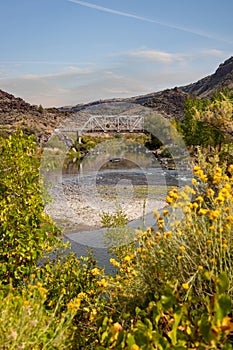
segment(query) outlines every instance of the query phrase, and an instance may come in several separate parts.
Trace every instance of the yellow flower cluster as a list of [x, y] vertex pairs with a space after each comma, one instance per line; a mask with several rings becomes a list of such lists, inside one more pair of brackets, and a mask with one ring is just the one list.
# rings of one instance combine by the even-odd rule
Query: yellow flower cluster
[[166, 198], [166, 202], [169, 204], [171, 204], [175, 202], [177, 200], [178, 196], [178, 191], [175, 187], [175, 189], [171, 190], [168, 194]]
[[110, 258], [110, 262], [114, 267], [119, 268], [120, 267], [120, 263], [113, 258]]
[[222, 169], [219, 167], [218, 166], [215, 170], [215, 172], [213, 178], [213, 184], [219, 184], [222, 180]]
[[207, 175], [205, 174], [204, 173], [200, 166], [195, 166], [193, 170], [195, 176], [196, 175], [202, 182], [206, 182], [208, 179]]
[[99, 281], [97, 281], [97, 285], [100, 287], [106, 288], [107, 286], [107, 282], [105, 278], [103, 278]]
[[37, 284], [33, 285], [35, 284], [30, 284], [28, 285], [29, 295], [30, 297], [33, 293], [38, 292], [39, 292], [40, 295], [45, 299], [47, 295], [48, 291], [46, 288], [44, 288], [42, 283], [41, 282], [37, 282]]
[[100, 274], [100, 270], [96, 267], [94, 268], [89, 272], [94, 276], [99, 276]]
[[68, 301], [67, 308], [72, 314], [75, 314], [80, 308], [80, 307], [82, 300], [87, 299], [88, 297], [86, 293], [85, 292], [81, 292], [76, 296], [78, 297], [76, 297], [69, 302]]
[[162, 230], [164, 227], [164, 219], [161, 217], [159, 217], [157, 221], [157, 225], [159, 230]]

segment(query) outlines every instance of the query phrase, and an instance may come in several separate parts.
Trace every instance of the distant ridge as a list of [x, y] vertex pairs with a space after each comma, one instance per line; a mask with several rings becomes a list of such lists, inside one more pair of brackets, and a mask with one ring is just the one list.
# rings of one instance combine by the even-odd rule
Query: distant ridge
[[227, 60], [219, 66], [215, 73], [204, 78], [200, 80], [195, 83], [190, 84], [181, 88], [183, 91], [190, 94], [194, 94], [201, 98], [208, 98], [212, 96], [215, 91], [226, 89], [233, 90], [233, 56]]
[[214, 73], [194, 83], [184, 86], [174, 88], [152, 93], [145, 95], [128, 98], [123, 99], [119, 98], [96, 101], [86, 104], [79, 104], [70, 107], [52, 108], [43, 109], [41, 106], [35, 106], [31, 105], [20, 98], [17, 98], [6, 92], [0, 90], [0, 135], [8, 134], [12, 132], [17, 128], [22, 128], [26, 134], [32, 133], [36, 135], [37, 141], [41, 144], [45, 143], [56, 127], [66, 118], [66, 114], [77, 112], [85, 109], [91, 106], [99, 105], [103, 103], [120, 102], [129, 102], [139, 104], [151, 108], [156, 112], [161, 114], [167, 118], [182, 120], [184, 113], [184, 103], [188, 95], [195, 95], [200, 98], [210, 98], [215, 91], [226, 89], [233, 90], [233, 57], [231, 57], [220, 65]]
[[194, 83], [184, 86], [174, 88], [139, 96], [122, 99], [118, 98], [91, 102], [86, 104], [80, 104], [70, 107], [63, 107], [58, 110], [62, 111], [77, 112], [89, 107], [103, 103], [118, 102], [128, 102], [137, 103], [147, 107], [153, 108], [157, 112], [168, 118], [182, 119], [184, 115], [184, 103], [188, 95], [195, 95], [200, 98], [210, 98], [215, 91], [219, 91], [226, 88], [232, 91], [233, 87], [233, 56], [219, 66], [215, 73], [204, 78]]

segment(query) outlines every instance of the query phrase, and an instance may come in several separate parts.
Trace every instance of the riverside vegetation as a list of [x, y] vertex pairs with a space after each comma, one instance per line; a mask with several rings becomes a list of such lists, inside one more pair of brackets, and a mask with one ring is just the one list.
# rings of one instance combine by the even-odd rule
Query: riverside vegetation
[[[232, 94], [216, 95], [212, 101], [187, 100], [185, 121], [176, 127], [183, 130], [184, 138], [193, 153], [194, 163], [192, 186], [181, 189], [171, 189], [167, 195], [167, 207], [160, 213], [154, 211], [156, 229], [151, 227], [144, 231], [136, 231], [132, 243], [114, 248], [115, 257], [110, 260], [116, 271], [114, 276], [107, 275], [97, 265], [92, 257], [78, 258], [71, 251], [67, 254], [68, 247], [57, 237], [61, 234], [56, 226], [43, 212], [42, 192], [44, 187], [40, 184], [39, 167], [41, 154], [32, 136], [26, 137], [20, 130], [8, 138], [1, 138], [0, 155], [0, 273], [1, 277], [0, 292], [0, 349], [124, 349], [128, 350], [173, 349], [233, 349], [233, 338], [232, 304], [233, 296], [233, 239], [232, 235], [233, 219], [232, 113]], [[116, 229], [116, 222], [123, 235], [126, 220], [123, 212], [119, 212], [114, 218], [106, 214], [102, 217], [110, 233]], [[192, 133], [189, 126], [194, 128]]]

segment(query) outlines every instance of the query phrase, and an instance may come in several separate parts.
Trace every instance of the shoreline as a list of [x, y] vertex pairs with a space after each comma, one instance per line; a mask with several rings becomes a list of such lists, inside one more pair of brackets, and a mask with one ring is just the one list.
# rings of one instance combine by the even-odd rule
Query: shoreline
[[162, 209], [166, 204], [164, 196], [158, 196], [163, 198], [154, 199], [155, 195], [152, 196], [148, 195], [146, 199], [142, 196], [129, 195], [127, 195], [127, 186], [120, 186], [121, 203], [112, 196], [111, 189], [109, 193], [106, 192], [97, 199], [93, 193], [91, 188], [86, 187], [81, 189], [76, 186], [64, 185], [56, 185], [50, 190], [50, 194], [53, 199], [52, 203], [46, 204], [45, 211], [59, 227], [65, 235], [68, 234], [86, 232], [90, 232], [103, 229], [103, 226], [101, 222], [101, 214], [106, 213], [113, 214], [120, 209], [126, 214], [128, 221], [128, 225], [134, 221], [137, 220], [143, 221], [143, 217], [144, 217], [156, 210]]

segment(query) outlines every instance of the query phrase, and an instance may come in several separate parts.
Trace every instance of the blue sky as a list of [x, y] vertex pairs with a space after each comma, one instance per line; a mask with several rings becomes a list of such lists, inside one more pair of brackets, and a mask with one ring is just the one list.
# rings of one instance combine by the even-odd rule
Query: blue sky
[[89, 0], [85, 1], [73, 0], [1, 0], [0, 5], [0, 28], [1, 36], [0, 65], [0, 88], [33, 104], [47, 106], [63, 106], [114, 97], [128, 97], [152, 92], [193, 82], [215, 71], [218, 65], [233, 54], [233, 2], [229, 0], [175, 0]]

